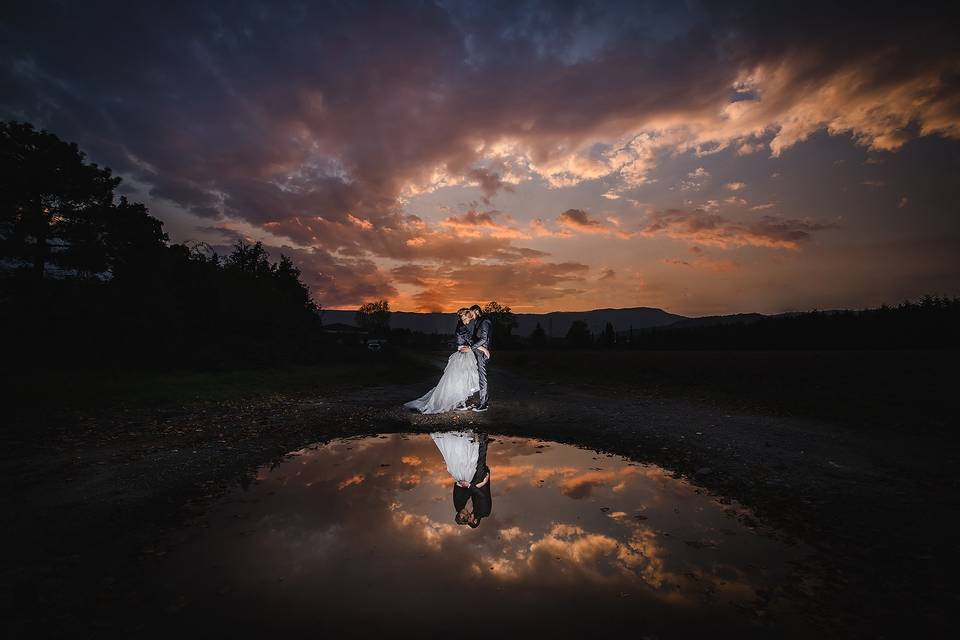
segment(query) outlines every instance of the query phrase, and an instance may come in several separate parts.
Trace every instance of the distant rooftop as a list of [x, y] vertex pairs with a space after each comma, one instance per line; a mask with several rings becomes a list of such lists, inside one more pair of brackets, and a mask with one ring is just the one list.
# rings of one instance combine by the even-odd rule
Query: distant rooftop
[[343, 323], [332, 323], [330, 324], [323, 325], [323, 329], [325, 332], [338, 333], [367, 333], [367, 331], [359, 327]]

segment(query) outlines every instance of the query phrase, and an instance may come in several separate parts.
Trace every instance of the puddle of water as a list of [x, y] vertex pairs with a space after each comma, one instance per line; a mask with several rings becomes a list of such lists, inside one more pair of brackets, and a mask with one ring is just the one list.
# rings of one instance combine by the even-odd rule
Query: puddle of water
[[294, 452], [282, 464], [261, 469], [246, 491], [236, 490], [210, 513], [205, 530], [173, 552], [164, 574], [166, 622], [225, 635], [233, 631], [286, 630], [362, 637], [378, 631], [469, 636], [528, 633], [570, 636], [619, 630], [668, 637], [703, 632], [759, 633], [756, 622], [758, 595], [783, 583], [808, 551], [752, 529], [748, 512], [734, 503], [708, 496], [689, 483], [672, 478], [664, 469], [566, 445], [491, 435], [488, 451], [492, 508], [475, 529], [455, 522], [454, 481], [431, 435], [392, 435], [336, 441]]

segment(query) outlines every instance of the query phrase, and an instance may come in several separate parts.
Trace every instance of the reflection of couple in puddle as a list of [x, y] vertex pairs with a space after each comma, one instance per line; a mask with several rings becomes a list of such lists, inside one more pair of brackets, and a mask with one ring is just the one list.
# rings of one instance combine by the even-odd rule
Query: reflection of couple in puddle
[[479, 526], [481, 519], [490, 515], [492, 506], [490, 470], [486, 463], [488, 437], [486, 433], [476, 433], [469, 431], [436, 432], [431, 434], [445, 461], [448, 470], [455, 481], [453, 488], [453, 500], [456, 513], [455, 520], [458, 525], [468, 525], [473, 528]]

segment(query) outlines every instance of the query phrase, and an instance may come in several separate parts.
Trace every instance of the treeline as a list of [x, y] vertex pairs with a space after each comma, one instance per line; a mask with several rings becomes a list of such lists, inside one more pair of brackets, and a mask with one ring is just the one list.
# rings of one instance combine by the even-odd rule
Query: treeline
[[[423, 332], [406, 329], [395, 329], [390, 326], [392, 313], [387, 300], [383, 299], [361, 305], [355, 313], [355, 321], [358, 327], [371, 337], [388, 339], [395, 344], [444, 344], [452, 340], [454, 324], [450, 325], [451, 330], [449, 334], [427, 334]], [[491, 342], [499, 348], [514, 348], [520, 345], [521, 338], [511, 333], [519, 325], [510, 307], [491, 300], [482, 307], [483, 314], [491, 320]]]
[[928, 295], [915, 302], [906, 301], [896, 306], [883, 305], [875, 309], [836, 311], [813, 311], [741, 321], [677, 327], [669, 326], [636, 330], [618, 331], [609, 323], [600, 335], [592, 335], [584, 321], [574, 321], [564, 339], [545, 340], [542, 330], [535, 329], [526, 342], [532, 346], [546, 346], [558, 348], [591, 348], [701, 350], [718, 349], [899, 349], [954, 348], [960, 346], [960, 299]]
[[121, 179], [111, 175], [110, 169], [87, 163], [78, 147], [25, 123], [0, 122], [0, 317], [5, 365], [9, 371], [82, 370], [107, 366], [214, 368], [316, 358], [321, 352], [318, 310], [293, 263], [284, 256], [273, 262], [262, 245], [238, 241], [230, 254], [222, 257], [205, 245], [170, 244], [160, 221], [148, 214], [146, 207], [113, 194]]
[[898, 349], [955, 348], [960, 345], [960, 299], [928, 295], [916, 302], [907, 301], [895, 306], [884, 305], [874, 309], [843, 311], [814, 311], [759, 319], [753, 322], [672, 329], [668, 327], [640, 332], [636, 343], [636, 348], [657, 349]]

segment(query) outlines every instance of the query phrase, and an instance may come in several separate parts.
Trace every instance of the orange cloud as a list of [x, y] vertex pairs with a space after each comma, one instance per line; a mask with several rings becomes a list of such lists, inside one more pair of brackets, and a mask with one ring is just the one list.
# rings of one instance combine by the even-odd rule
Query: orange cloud
[[393, 270], [393, 275], [403, 281], [422, 288], [411, 297], [417, 309], [432, 311], [450, 311], [461, 305], [461, 301], [495, 300], [508, 305], [527, 305], [575, 294], [583, 290], [579, 286], [585, 284], [589, 266], [575, 262], [550, 263], [536, 257], [492, 264], [473, 263], [446, 266], [404, 265]]
[[365, 230], [369, 230], [373, 228], [373, 224], [366, 220], [361, 219], [354, 216], [348, 213], [347, 218], [351, 223]]
[[721, 272], [731, 271], [740, 267], [738, 262], [731, 260], [717, 260], [705, 258], [691, 260], [671, 259], [663, 259], [663, 263], [671, 265], [702, 269], [710, 271]]
[[485, 231], [493, 238], [526, 239], [531, 237], [518, 228], [498, 223], [495, 218], [501, 215], [501, 212], [494, 210], [479, 212], [471, 210], [460, 216], [451, 216], [442, 221], [440, 225], [453, 230], [461, 237], [480, 237]]
[[801, 220], [764, 216], [757, 220], [739, 222], [715, 213], [709, 213], [699, 209], [691, 211], [670, 209], [651, 213], [640, 233], [650, 237], [660, 235], [725, 248], [744, 246], [756, 246], [796, 250], [800, 244], [809, 240], [815, 232], [835, 228], [837, 225]]

